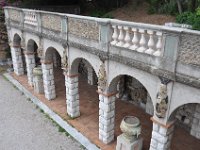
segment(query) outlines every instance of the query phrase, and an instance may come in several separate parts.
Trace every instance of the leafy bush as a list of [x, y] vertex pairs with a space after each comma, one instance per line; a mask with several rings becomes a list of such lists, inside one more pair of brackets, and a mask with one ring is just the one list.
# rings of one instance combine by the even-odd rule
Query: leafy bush
[[200, 30], [200, 18], [199, 9], [196, 9], [198, 10], [194, 13], [190, 12], [185, 12], [181, 14], [176, 17], [176, 22], [181, 23], [192, 25], [192, 28], [195, 30]]

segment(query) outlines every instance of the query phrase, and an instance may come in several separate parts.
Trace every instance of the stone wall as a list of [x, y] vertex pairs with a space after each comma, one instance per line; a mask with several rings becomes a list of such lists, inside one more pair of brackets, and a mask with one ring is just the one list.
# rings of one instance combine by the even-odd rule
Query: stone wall
[[56, 15], [44, 14], [43, 14], [41, 18], [42, 18], [42, 27], [47, 28], [45, 29], [49, 29], [55, 31], [61, 31], [61, 17]]
[[179, 61], [181, 61], [183, 63], [192, 65], [196, 65], [200, 66], [200, 37], [199, 35], [191, 34], [193, 35], [189, 34], [184, 33], [183, 35], [182, 33], [181, 39], [179, 53]]
[[68, 18], [68, 27], [69, 33], [77, 36], [90, 39], [94, 40], [98, 40], [99, 38], [99, 28], [97, 22], [81, 19]]
[[177, 125], [178, 125], [184, 128], [188, 131], [190, 131], [191, 125], [192, 127], [192, 121], [195, 110], [195, 108], [196, 104], [186, 104], [188, 105], [184, 105], [179, 108], [178, 109], [176, 113], [175, 117], [177, 120]]
[[10, 19], [15, 21], [20, 22], [20, 12], [16, 10], [12, 9], [9, 9], [9, 17]]

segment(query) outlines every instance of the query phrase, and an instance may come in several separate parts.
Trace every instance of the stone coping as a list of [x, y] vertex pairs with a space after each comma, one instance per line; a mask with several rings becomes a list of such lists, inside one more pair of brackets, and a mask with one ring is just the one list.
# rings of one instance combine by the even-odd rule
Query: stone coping
[[54, 112], [46, 105], [42, 102], [30, 92], [25, 88], [16, 80], [8, 73], [4, 73], [3, 76], [6, 78], [21, 91], [25, 94], [26, 97], [30, 98], [32, 102], [45, 112], [45, 113], [49, 115], [51, 119], [52, 119], [68, 132], [71, 136], [75, 139], [87, 149], [90, 150], [100, 150], [96, 145], [92, 143], [84, 136], [69, 124], [58, 115]]

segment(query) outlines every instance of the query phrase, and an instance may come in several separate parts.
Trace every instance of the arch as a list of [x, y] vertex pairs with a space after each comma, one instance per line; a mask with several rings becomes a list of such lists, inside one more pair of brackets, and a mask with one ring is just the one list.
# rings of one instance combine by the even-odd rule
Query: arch
[[94, 67], [87, 59], [80, 57], [79, 57], [77, 58], [76, 59], [72, 61], [72, 63], [70, 67], [70, 73], [73, 74], [78, 74], [78, 67], [80, 63], [81, 60], [84, 60], [86, 64], [86, 67], [91, 66], [93, 68], [96, 75], [97, 77], [98, 73], [94, 68]]
[[20, 46], [21, 44], [21, 36], [20, 38], [19, 34], [15, 33], [13, 37], [13, 44], [17, 46]]
[[62, 45], [63, 44], [58, 43], [54, 41], [49, 40], [44, 38], [42, 41], [43, 41], [43, 46], [44, 52], [43, 53], [45, 57], [47, 52], [48, 53], [47, 51], [50, 49], [52, 49], [52, 48], [56, 50], [59, 54], [61, 58], [62, 58], [64, 50], [65, 50]]
[[25, 38], [26, 48], [28, 48], [28, 45], [31, 39], [32, 40], [37, 44], [38, 47], [40, 44], [40, 38], [38, 36], [28, 33], [25, 32], [24, 35]]
[[53, 55], [52, 55], [55, 50], [59, 55], [61, 59], [62, 58], [62, 54], [60, 54], [58, 50], [56, 48], [52, 47], [48, 47], [45, 51], [44, 56], [44, 60], [48, 61], [52, 61], [53, 59]]
[[36, 49], [37, 51], [38, 46], [36, 42], [34, 40], [30, 39], [29, 39], [26, 46], [26, 50], [30, 52], [35, 52]]
[[151, 98], [151, 102], [153, 103], [153, 106], [155, 106], [153, 102], [152, 99], [152, 98], [149, 93], [149, 92], [146, 88], [142, 83], [132, 76], [127, 74], [123, 74], [116, 76], [110, 83], [108, 86], [108, 88], [109, 92], [113, 92], [117, 91], [117, 85], [119, 81], [122, 76], [127, 76], [131, 77], [135, 79], [146, 89], [147, 95], [149, 94], [150, 98]]
[[174, 120], [176, 116], [175, 116], [180, 108], [184, 107], [185, 106], [189, 107], [190, 105], [191, 109], [190, 107], [191, 111], [195, 111], [195, 107], [197, 103], [187, 103], [185, 104], [184, 104], [176, 108], [170, 115], [168, 120], [169, 122]]
[[[169, 113], [168, 116], [171, 116], [174, 111], [181, 106], [188, 104], [194, 103], [199, 104], [200, 104], [200, 94], [199, 89], [195, 88], [179, 83], [175, 82], [173, 88], [171, 100]], [[168, 118], [169, 120], [169, 117]]]
[[[114, 61], [109, 61], [109, 66], [108, 71], [109, 69], [108, 79], [109, 91], [107, 92], [115, 92], [116, 90], [116, 86], [112, 84], [116, 83], [116, 82], [121, 75], [125, 75], [130, 76], [134, 78], [140, 82], [145, 88], [148, 92], [150, 96], [154, 106], [155, 106], [156, 100], [157, 91], [158, 91], [160, 83], [160, 79], [156, 76], [141, 70], [131, 67], [128, 66]], [[113, 82], [115, 83], [112, 83]]]

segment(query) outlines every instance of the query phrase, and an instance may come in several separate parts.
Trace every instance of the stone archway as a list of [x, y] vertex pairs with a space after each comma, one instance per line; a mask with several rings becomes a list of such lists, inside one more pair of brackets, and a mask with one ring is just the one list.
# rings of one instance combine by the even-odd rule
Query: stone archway
[[[59, 53], [58, 54], [58, 50], [53, 47], [49, 47], [45, 52], [44, 56], [44, 60], [42, 61], [42, 65], [43, 77], [44, 87], [45, 97], [49, 100], [55, 99], [59, 92], [62, 93], [64, 93], [58, 90], [60, 89], [64, 90], [64, 82], [65, 84], [63, 73], [61, 66], [61, 57]], [[59, 85], [60, 82], [60, 87]]]
[[24, 64], [25, 64], [23, 60], [24, 60], [23, 57], [23, 50], [21, 48], [21, 37], [16, 33], [15, 35], [14, 33], [13, 42], [11, 46], [10, 44], [11, 48], [11, 52], [13, 64], [14, 72], [18, 75], [23, 75], [25, 72], [24, 68]]
[[[122, 119], [127, 115], [133, 115], [137, 117], [142, 120], [141, 121], [142, 125], [146, 127], [142, 133], [145, 138], [145, 149], [149, 148], [150, 143], [152, 128], [152, 121], [151, 123], [150, 118], [154, 113], [154, 107], [151, 98], [146, 89], [138, 80], [131, 76], [125, 74], [121, 74], [113, 78], [108, 86], [107, 93], [104, 93], [100, 94], [100, 105], [99, 111], [103, 113], [100, 114], [99, 124], [101, 125], [99, 130], [99, 134], [100, 140], [102, 140], [105, 144], [109, 143], [117, 136], [121, 133], [119, 126], [121, 122]], [[149, 126], [146, 125], [148, 124]]]
[[[66, 82], [67, 88], [66, 86], [67, 92], [66, 90], [67, 96], [67, 109], [68, 115], [74, 118], [79, 116], [81, 112], [80, 111], [80, 101], [79, 100], [83, 98], [79, 95], [84, 96], [83, 92], [88, 93], [86, 92], [91, 91], [93, 94], [95, 91], [95, 95], [97, 95], [95, 90], [93, 89], [96, 88], [97, 90], [97, 76], [95, 71], [89, 61], [83, 58], [75, 58], [77, 59], [73, 60], [69, 69], [68, 74], [66, 74]], [[85, 103], [87, 105], [86, 103], [89, 99], [91, 106], [93, 101], [91, 96], [91, 98], [84, 98], [84, 99], [81, 103]], [[89, 86], [90, 84], [92, 87], [92, 88]], [[97, 105], [98, 107], [98, 103], [97, 101]], [[83, 109], [82, 109], [83, 111], [85, 110]]]
[[30, 39], [31, 40], [28, 40], [27, 46], [25, 54], [26, 61], [27, 73], [29, 85], [33, 86], [33, 68], [37, 67], [41, 65], [40, 60], [40, 56], [39, 58], [37, 52], [38, 46], [34, 40]]
[[[173, 111], [169, 117], [168, 122], [174, 122], [173, 125], [174, 130], [171, 132], [173, 133], [169, 139], [171, 143], [171, 148], [173, 149], [189, 149], [193, 150], [194, 149], [198, 149], [200, 146], [200, 125], [199, 127], [200, 119], [200, 104], [196, 103], [188, 103], [180, 106]], [[179, 145], [176, 143], [182, 143], [182, 147]]]

